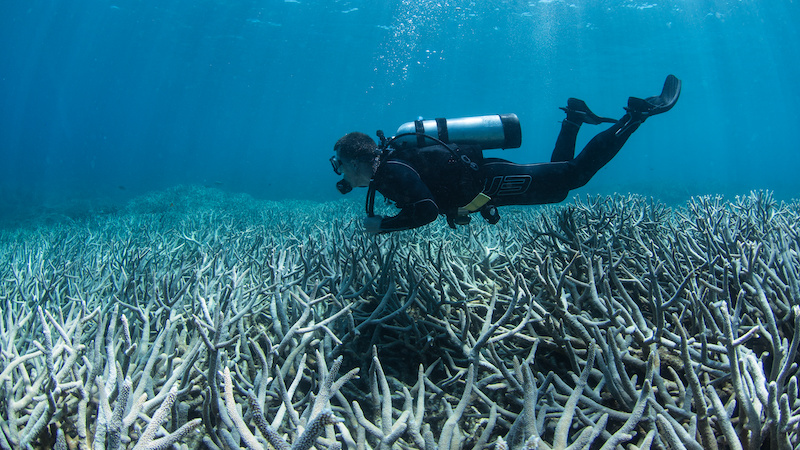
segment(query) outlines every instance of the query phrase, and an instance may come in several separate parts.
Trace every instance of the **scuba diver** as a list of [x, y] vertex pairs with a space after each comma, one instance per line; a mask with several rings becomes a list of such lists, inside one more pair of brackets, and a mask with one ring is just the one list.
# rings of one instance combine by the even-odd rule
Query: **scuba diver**
[[[549, 163], [518, 164], [498, 158], [484, 158], [481, 150], [493, 148], [515, 148], [521, 146], [521, 133], [518, 119], [514, 114], [455, 119], [420, 120], [402, 125], [395, 136], [388, 139], [378, 130], [380, 145], [364, 133], [352, 132], [339, 139], [334, 146], [335, 155], [330, 159], [335, 173], [344, 177], [336, 186], [344, 194], [356, 187], [368, 187], [364, 228], [367, 233], [383, 233], [420, 227], [434, 221], [438, 215], [445, 215], [450, 226], [469, 223], [471, 213], [479, 213], [492, 225], [500, 219], [497, 207], [509, 205], [529, 205], [562, 202], [568, 195], [569, 191], [583, 186], [616, 155], [633, 132], [649, 117], [669, 111], [679, 99], [682, 81], [669, 74], [660, 95], [643, 99], [630, 96], [624, 116], [618, 120], [596, 116], [581, 99], [570, 98], [563, 109], [566, 113]], [[610, 127], [596, 135], [578, 155], [574, 156], [577, 134], [582, 124], [598, 125], [604, 123], [613, 123]], [[396, 216], [384, 217], [373, 213], [375, 191], [396, 204], [400, 211]]]

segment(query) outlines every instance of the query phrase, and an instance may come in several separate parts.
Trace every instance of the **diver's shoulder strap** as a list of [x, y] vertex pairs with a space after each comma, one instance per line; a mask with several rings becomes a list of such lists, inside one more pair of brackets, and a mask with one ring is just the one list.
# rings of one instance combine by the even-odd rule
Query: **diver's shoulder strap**
[[374, 179], [370, 180], [370, 181], [366, 198], [366, 213], [368, 217], [374, 217], [374, 202], [376, 191]]
[[[374, 174], [369, 183], [365, 206], [367, 217], [374, 217], [374, 202], [376, 191]], [[379, 159], [378, 167], [376, 169], [376, 173], [385, 162], [392, 152], [386, 143], [381, 131], [379, 130], [378, 134], [382, 139], [381, 153]]]

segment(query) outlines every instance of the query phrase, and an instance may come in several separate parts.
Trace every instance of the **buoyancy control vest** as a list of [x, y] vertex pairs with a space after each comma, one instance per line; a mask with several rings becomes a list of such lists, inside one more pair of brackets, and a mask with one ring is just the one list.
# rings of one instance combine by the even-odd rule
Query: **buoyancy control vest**
[[[394, 152], [421, 149], [434, 145], [442, 145], [458, 160], [463, 164], [464, 179], [459, 183], [463, 186], [474, 184], [479, 175], [480, 166], [476, 161], [482, 160], [481, 150], [500, 148], [504, 149], [517, 148], [521, 146], [521, 127], [516, 114], [499, 114], [493, 115], [447, 119], [419, 120], [403, 124], [399, 127], [395, 136], [387, 139], [382, 131], [378, 130], [377, 135], [381, 142], [379, 146], [381, 153], [379, 165], [384, 163]], [[465, 206], [446, 212], [448, 223], [453, 229], [456, 224], [465, 224], [469, 222], [469, 214], [479, 211], [487, 221], [494, 224], [500, 219], [495, 207], [487, 204], [491, 199], [478, 189], [476, 194]], [[366, 211], [368, 216], [374, 216], [375, 183], [371, 179], [366, 200]], [[460, 149], [460, 144], [467, 148], [480, 150], [476, 153], [469, 151], [465, 152]]]

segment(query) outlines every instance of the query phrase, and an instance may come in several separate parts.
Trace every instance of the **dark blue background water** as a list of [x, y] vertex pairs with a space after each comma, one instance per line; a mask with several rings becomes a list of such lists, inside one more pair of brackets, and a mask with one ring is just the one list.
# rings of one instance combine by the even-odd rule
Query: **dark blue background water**
[[[23, 209], [80, 201], [119, 204], [141, 193], [181, 184], [202, 184], [270, 199], [295, 198], [321, 200], [338, 198], [328, 160], [335, 140], [349, 130], [393, 132], [399, 124], [413, 119], [515, 112], [523, 125], [523, 149], [505, 151], [503, 156], [518, 162], [548, 161], [563, 113], [557, 109], [571, 96], [582, 98], [600, 115], [621, 116], [627, 97], [657, 95], [666, 74], [673, 73], [685, 81], [681, 101], [670, 113], [650, 119], [631, 139], [618, 157], [578, 193], [630, 191], [672, 199], [703, 193], [743, 194], [752, 189], [773, 189], [779, 198], [798, 198], [800, 71], [799, 4], [789, 0], [635, 2], [631, 1], [364, 1], [57, 0], [3, 0], [0, 15], [0, 213], [11, 215]], [[599, 127], [583, 126], [580, 142], [586, 142]]]

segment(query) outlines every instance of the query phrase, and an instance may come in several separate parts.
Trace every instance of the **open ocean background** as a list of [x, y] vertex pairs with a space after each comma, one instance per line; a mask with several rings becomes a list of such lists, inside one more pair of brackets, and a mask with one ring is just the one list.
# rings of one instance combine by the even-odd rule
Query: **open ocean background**
[[[466, 449], [587, 446], [719, 448], [800, 448], [800, 227], [800, 0], [0, 0], [0, 448], [153, 448], [177, 438], [181, 449], [257, 447], [268, 439], [273, 448], [455, 448]], [[351, 131], [395, 133], [399, 125], [416, 119], [517, 113], [522, 125], [522, 148], [487, 152], [520, 163], [549, 162], [569, 96], [582, 99], [600, 116], [622, 117], [629, 96], [657, 96], [668, 73], [683, 80], [682, 96], [671, 112], [648, 119], [610, 163], [562, 205], [502, 208], [496, 226], [479, 219], [453, 232], [442, 219], [421, 229], [376, 236], [363, 233], [364, 188], [342, 197], [329, 161], [336, 140]], [[581, 147], [606, 126], [583, 125], [578, 141]], [[377, 214], [393, 214], [393, 207], [377, 199]], [[325, 424], [325, 438], [308, 437]]]
[[[292, 199], [326, 201], [340, 198], [328, 160], [335, 141], [346, 132], [384, 130], [390, 136], [400, 124], [420, 117], [457, 117], [497, 113], [517, 113], [523, 127], [523, 147], [501, 155], [516, 162], [548, 161], [568, 96], [583, 98], [598, 115], [619, 117], [628, 97], [658, 95], [666, 74], [673, 73], [684, 81], [681, 100], [670, 113], [651, 119], [636, 133], [616, 159], [575, 195], [632, 191], [677, 204], [696, 194], [722, 194], [729, 197], [756, 189], [772, 190], [778, 199], [799, 198], [800, 52], [800, 4], [791, 0], [660, 1], [586, 0], [497, 1], [425, 0], [412, 1], [228, 0], [4, 0], [0, 6], [0, 215], [5, 223], [26, 220], [53, 209], [76, 215], [111, 211], [140, 195], [181, 185], [202, 185], [270, 200]], [[584, 126], [578, 144], [587, 142], [600, 127]], [[348, 195], [362, 201], [363, 189]]]

